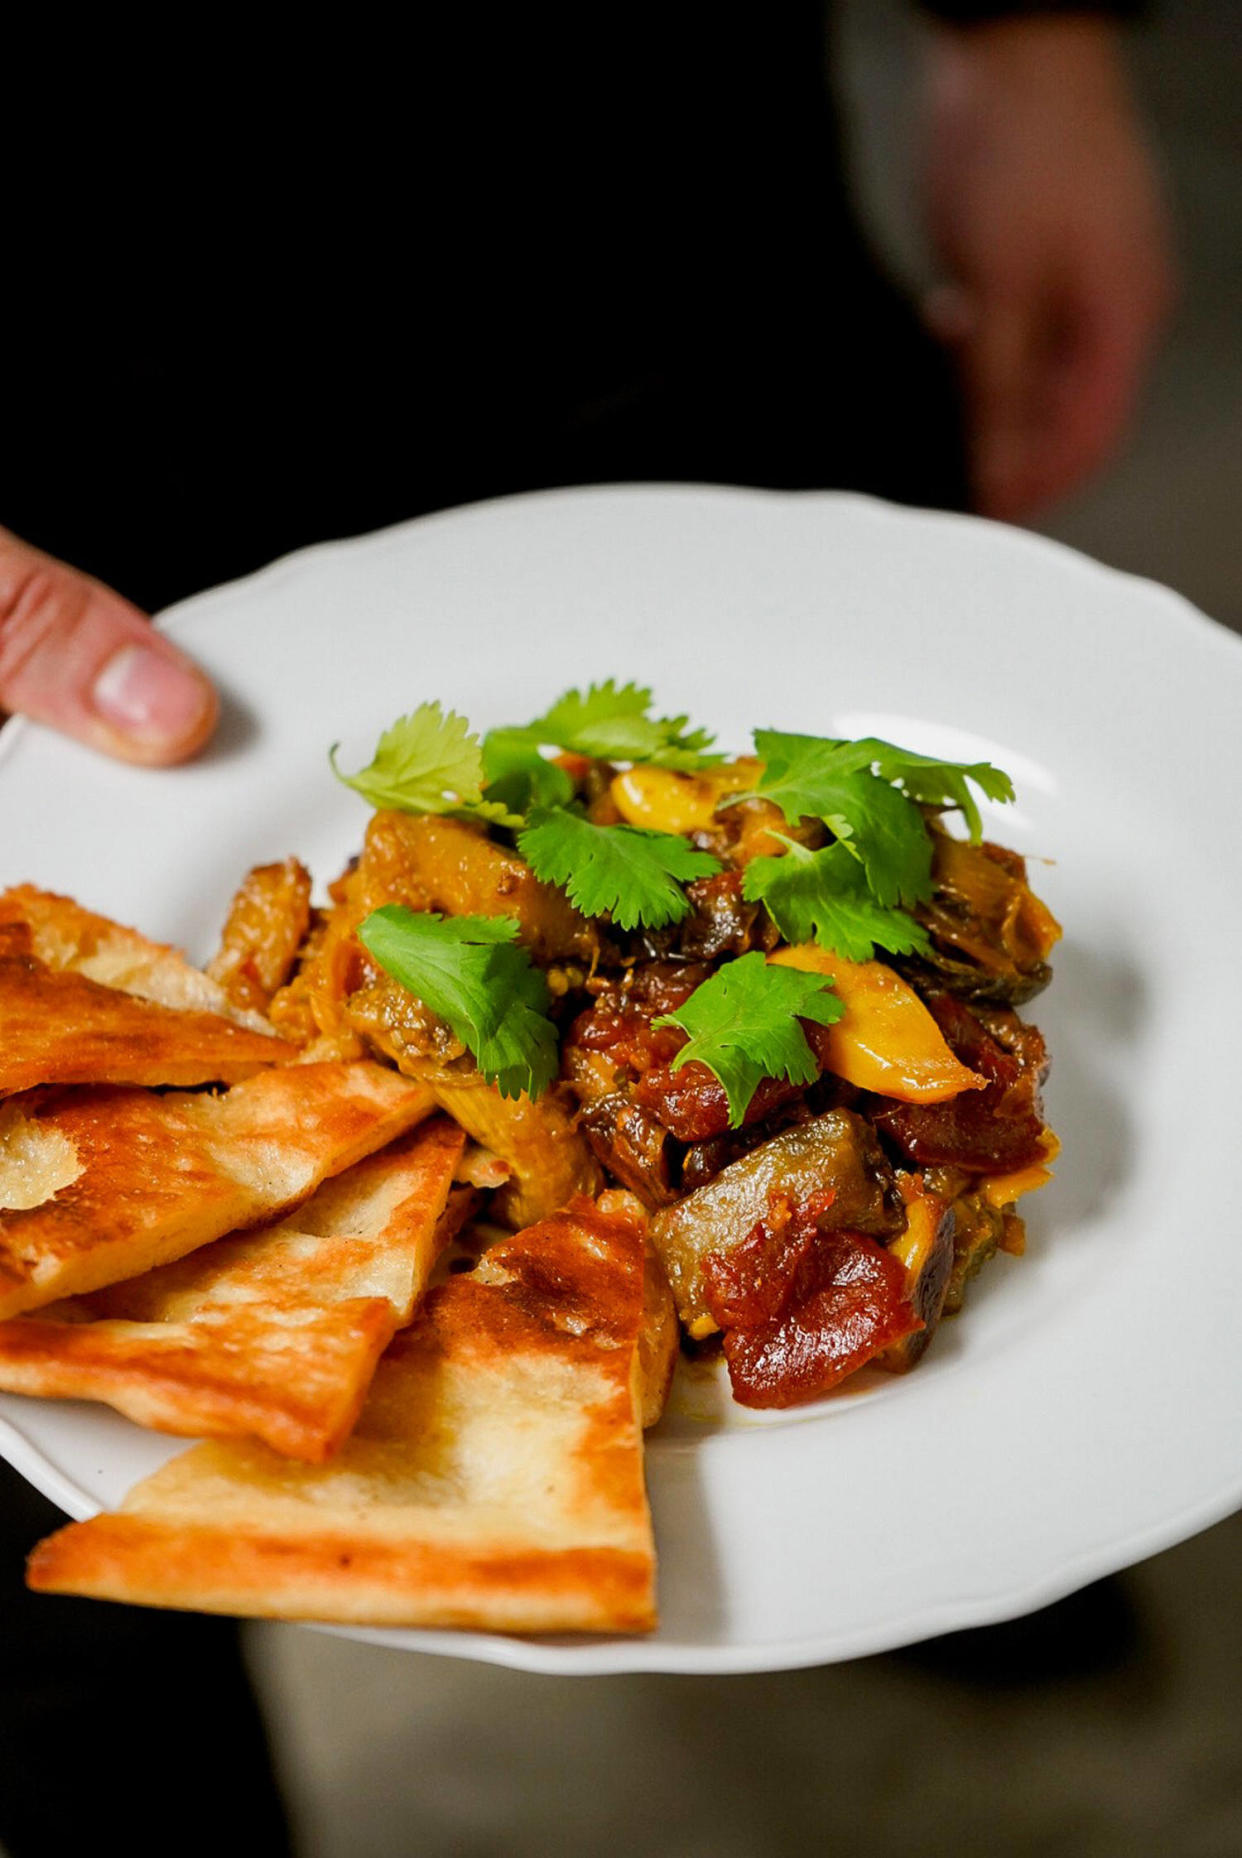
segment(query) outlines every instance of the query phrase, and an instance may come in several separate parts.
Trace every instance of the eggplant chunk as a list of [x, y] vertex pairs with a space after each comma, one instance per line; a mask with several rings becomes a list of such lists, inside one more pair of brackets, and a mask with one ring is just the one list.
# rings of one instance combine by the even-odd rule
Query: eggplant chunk
[[889, 1239], [904, 1230], [905, 1214], [892, 1171], [869, 1124], [851, 1111], [835, 1110], [788, 1129], [727, 1166], [712, 1181], [655, 1215], [651, 1236], [664, 1261], [681, 1321], [698, 1337], [714, 1329], [703, 1266], [710, 1253], [724, 1253], [741, 1244], [768, 1211], [771, 1194], [780, 1193], [799, 1201], [828, 1188], [834, 1193], [831, 1226], [879, 1239]]
[[945, 1314], [956, 1314], [962, 1308], [967, 1283], [1001, 1249], [1006, 1249], [1005, 1211], [993, 1205], [983, 1191], [974, 1191], [958, 1197], [953, 1203], [955, 1221], [953, 1262], [943, 1306]]
[[604, 1167], [649, 1208], [670, 1204], [677, 1196], [670, 1179], [667, 1151], [669, 1132], [644, 1110], [619, 1093], [598, 1099], [579, 1117], [579, 1127]]
[[932, 937], [932, 946], [925, 954], [896, 964], [925, 992], [941, 987], [965, 1000], [1014, 1006], [1034, 997], [1052, 978], [1047, 958], [1062, 933], [1058, 922], [1027, 884], [1025, 861], [1017, 854], [990, 843], [972, 844], [954, 839], [933, 824], [933, 899], [915, 912]]
[[895, 1373], [910, 1370], [923, 1355], [943, 1312], [955, 1258], [954, 1241], [956, 1219], [949, 1198], [926, 1189], [918, 1175], [902, 1174], [897, 1180], [907, 1207], [907, 1230], [892, 1242], [889, 1252], [901, 1262], [906, 1272], [906, 1295], [923, 1327], [893, 1344], [876, 1357], [876, 1364]]

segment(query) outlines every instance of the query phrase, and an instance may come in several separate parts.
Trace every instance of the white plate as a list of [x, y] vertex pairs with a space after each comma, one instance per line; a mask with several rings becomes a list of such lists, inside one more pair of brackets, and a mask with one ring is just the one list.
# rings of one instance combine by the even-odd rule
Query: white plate
[[[248, 864], [297, 851], [325, 881], [359, 842], [366, 809], [329, 776], [325, 750], [340, 737], [345, 767], [365, 760], [381, 725], [436, 695], [484, 726], [528, 718], [571, 682], [634, 675], [741, 749], [753, 724], [846, 735], [874, 732], [928, 752], [994, 759], [1018, 780], [1019, 807], [988, 813], [993, 834], [1050, 864], [1035, 881], [1067, 928], [1054, 985], [1034, 1009], [1055, 1058], [1048, 1110], [1066, 1145], [1055, 1184], [1030, 1204], [1029, 1255], [993, 1264], [915, 1374], [761, 1422], [698, 1415], [693, 1387], [649, 1442], [650, 1484], [661, 1558], [662, 1630], [649, 1640], [572, 1642], [384, 1631], [357, 1636], [547, 1671], [743, 1671], [825, 1662], [1020, 1613], [1176, 1541], [1228, 1513], [1242, 1498], [1242, 1352], [1238, 1345], [1237, 1053], [1242, 1049], [1242, 902], [1236, 796], [1242, 648], [1175, 596], [1014, 530], [836, 495], [787, 496], [697, 488], [618, 488], [504, 500], [304, 553], [175, 609], [167, 625], [219, 677], [232, 702], [222, 738], [200, 765], [160, 774], [115, 767], [25, 724], [0, 735], [0, 883], [33, 879], [206, 957], [235, 882]], [[141, 1432], [105, 1409], [7, 1398], [0, 1402], [0, 1446], [16, 1467], [76, 1517], [110, 1503], [181, 1444]]]

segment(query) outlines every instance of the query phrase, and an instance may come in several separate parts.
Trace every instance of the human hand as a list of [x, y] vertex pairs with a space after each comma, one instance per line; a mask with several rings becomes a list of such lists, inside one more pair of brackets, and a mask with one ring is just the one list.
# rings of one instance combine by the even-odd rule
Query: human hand
[[218, 698], [205, 674], [128, 602], [102, 584], [31, 547], [0, 528], [0, 711], [19, 712], [116, 757], [150, 765], [167, 765], [188, 759], [206, 743], [218, 719]]
[[1174, 299], [1174, 271], [1161, 192], [1130, 97], [1115, 26], [1082, 16], [1019, 20], [936, 31], [931, 44], [926, 185], [930, 232], [945, 278], [927, 302], [929, 322], [958, 352], [966, 404], [970, 466], [976, 506], [984, 515], [1018, 521], [1077, 487], [1115, 453], [1133, 415], [1151, 356]]

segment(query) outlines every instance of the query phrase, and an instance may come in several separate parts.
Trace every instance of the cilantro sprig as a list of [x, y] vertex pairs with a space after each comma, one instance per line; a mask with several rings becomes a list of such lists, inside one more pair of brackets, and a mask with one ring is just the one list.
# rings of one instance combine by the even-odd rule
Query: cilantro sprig
[[898, 784], [911, 801], [929, 806], [961, 811], [972, 843], [978, 843], [982, 834], [982, 820], [970, 787], [977, 786], [987, 799], [1000, 804], [1012, 803], [1016, 796], [1011, 776], [988, 762], [965, 764], [918, 756], [877, 738], [865, 738], [853, 745], [856, 753], [872, 751], [875, 769], [880, 777]]
[[436, 702], [426, 702], [390, 726], [380, 737], [371, 764], [352, 775], [343, 772], [336, 763], [337, 743], [328, 754], [334, 774], [374, 806], [421, 814], [435, 814], [474, 818], [493, 824], [511, 826], [522, 823], [502, 800], [484, 798], [485, 768], [481, 744], [464, 717]]
[[835, 1023], [845, 1010], [826, 977], [767, 963], [763, 955], [753, 951], [728, 962], [701, 984], [678, 1009], [653, 1020], [654, 1027], [676, 1026], [690, 1036], [672, 1062], [674, 1071], [695, 1060], [707, 1066], [724, 1087], [730, 1111], [730, 1127], [740, 1127], [759, 1083], [766, 1077], [785, 1078], [796, 1084], [812, 1083], [820, 1071], [799, 1021], [804, 1018], [825, 1026]]
[[[426, 702], [383, 732], [370, 765], [355, 774], [333, 771], [374, 806], [455, 817], [516, 832], [518, 849], [539, 880], [558, 887], [588, 917], [606, 917], [623, 930], [681, 922], [691, 908], [684, 886], [722, 867], [680, 835], [590, 820], [578, 800], [572, 768], [551, 757], [561, 755], [695, 773], [720, 764], [710, 733], [690, 726], [688, 716], [654, 716], [651, 688], [611, 679], [568, 690], [536, 721], [475, 735], [462, 715]], [[816, 942], [854, 961], [927, 950], [930, 938], [911, 912], [932, 895], [932, 840], [920, 807], [957, 809], [974, 841], [982, 835], [977, 793], [997, 803], [1013, 799], [1012, 781], [988, 762], [957, 763], [916, 755], [874, 736], [851, 741], [761, 729], [754, 733], [762, 773], [751, 793], [721, 795], [720, 807], [759, 797], [778, 807], [790, 829], [779, 855], [753, 857], [743, 871], [743, 896], [765, 906], [782, 938], [791, 943]], [[374, 912], [358, 933], [382, 966], [442, 1017], [504, 1095], [537, 1094], [555, 1075], [558, 1053], [545, 982], [516, 941], [519, 926], [509, 918], [443, 917], [390, 905]], [[659, 1024], [678, 1024], [690, 1037], [675, 1065], [701, 1059], [724, 1084], [736, 1126], [763, 1075], [810, 1081], [816, 1069], [798, 1018], [832, 1024], [843, 1009], [823, 977], [766, 965], [757, 953], [731, 961]], [[815, 849], [799, 842], [798, 823], [822, 821], [832, 841]]]
[[608, 915], [620, 928], [659, 927], [682, 920], [691, 907], [682, 885], [721, 870], [717, 858], [696, 850], [681, 836], [624, 825], [598, 825], [568, 809], [538, 809], [517, 838], [518, 849], [540, 879], [563, 888], [574, 905], [588, 916]]
[[371, 913], [359, 927], [359, 938], [381, 967], [443, 1019], [474, 1058], [482, 1075], [506, 1097], [537, 1096], [554, 1078], [558, 1065], [557, 1030], [546, 1014], [548, 992], [543, 976], [532, 964], [528, 952], [516, 943], [520, 925], [511, 917], [444, 916], [386, 904]]
[[703, 729], [689, 729], [689, 716], [654, 717], [649, 714], [654, 700], [651, 688], [630, 682], [620, 685], [613, 679], [566, 691], [545, 714], [523, 728], [491, 733], [523, 738], [535, 753], [541, 746], [608, 761], [651, 764], [684, 771], [695, 771], [722, 763], [724, 756], [709, 752], [714, 737]]
[[[759, 729], [754, 732], [756, 751], [765, 769], [753, 793], [773, 801], [793, 824], [800, 817], [821, 817], [841, 836], [871, 840], [895, 814], [876, 797], [878, 789], [899, 790], [898, 799], [961, 810], [973, 843], [981, 836], [981, 818], [970, 787], [975, 786], [989, 799], [1002, 803], [1014, 800], [1011, 777], [989, 763], [956, 763], [914, 754], [878, 738], [840, 740]], [[867, 814], [878, 806], [881, 810], [874, 821]], [[837, 830], [838, 819], [846, 830]]]
[[849, 741], [756, 729], [754, 746], [765, 768], [753, 794], [776, 804], [792, 827], [805, 818], [820, 819], [833, 834], [836, 842], [813, 853], [788, 838], [786, 854], [753, 860], [743, 880], [746, 898], [763, 902], [788, 941], [815, 940], [851, 959], [870, 959], [878, 946], [896, 954], [925, 950], [928, 937], [908, 912], [932, 896], [932, 841], [918, 804], [961, 809], [973, 840], [980, 838], [981, 821], [972, 786], [996, 802], [1014, 798], [1010, 777], [988, 763], [961, 764], [915, 755], [875, 737]]

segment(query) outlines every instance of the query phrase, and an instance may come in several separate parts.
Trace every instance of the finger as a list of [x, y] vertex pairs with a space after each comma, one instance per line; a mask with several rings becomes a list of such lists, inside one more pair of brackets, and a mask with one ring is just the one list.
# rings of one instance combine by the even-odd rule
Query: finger
[[924, 322], [938, 341], [948, 347], [957, 347], [967, 341], [976, 331], [978, 318], [975, 301], [966, 289], [952, 282], [940, 282], [926, 292], [921, 303]]
[[986, 299], [976, 302], [972, 330], [961, 346], [967, 407], [970, 468], [976, 507], [986, 515], [1010, 521], [1024, 509], [1029, 493], [1033, 407], [1032, 372], [1036, 333], [1029, 296]]
[[1032, 494], [1041, 502], [1050, 502], [1067, 495], [1116, 455], [1132, 422], [1161, 318], [1148, 314], [1132, 295], [1104, 288], [1099, 293], [1084, 295], [1063, 312], [1046, 354], [1038, 399], [1042, 414], [1032, 442]]
[[162, 766], [184, 760], [201, 748], [214, 730], [218, 712], [217, 695], [203, 672], [126, 601], [107, 588], [0, 530], [0, 710], [24, 714], [112, 755], [136, 762]]

